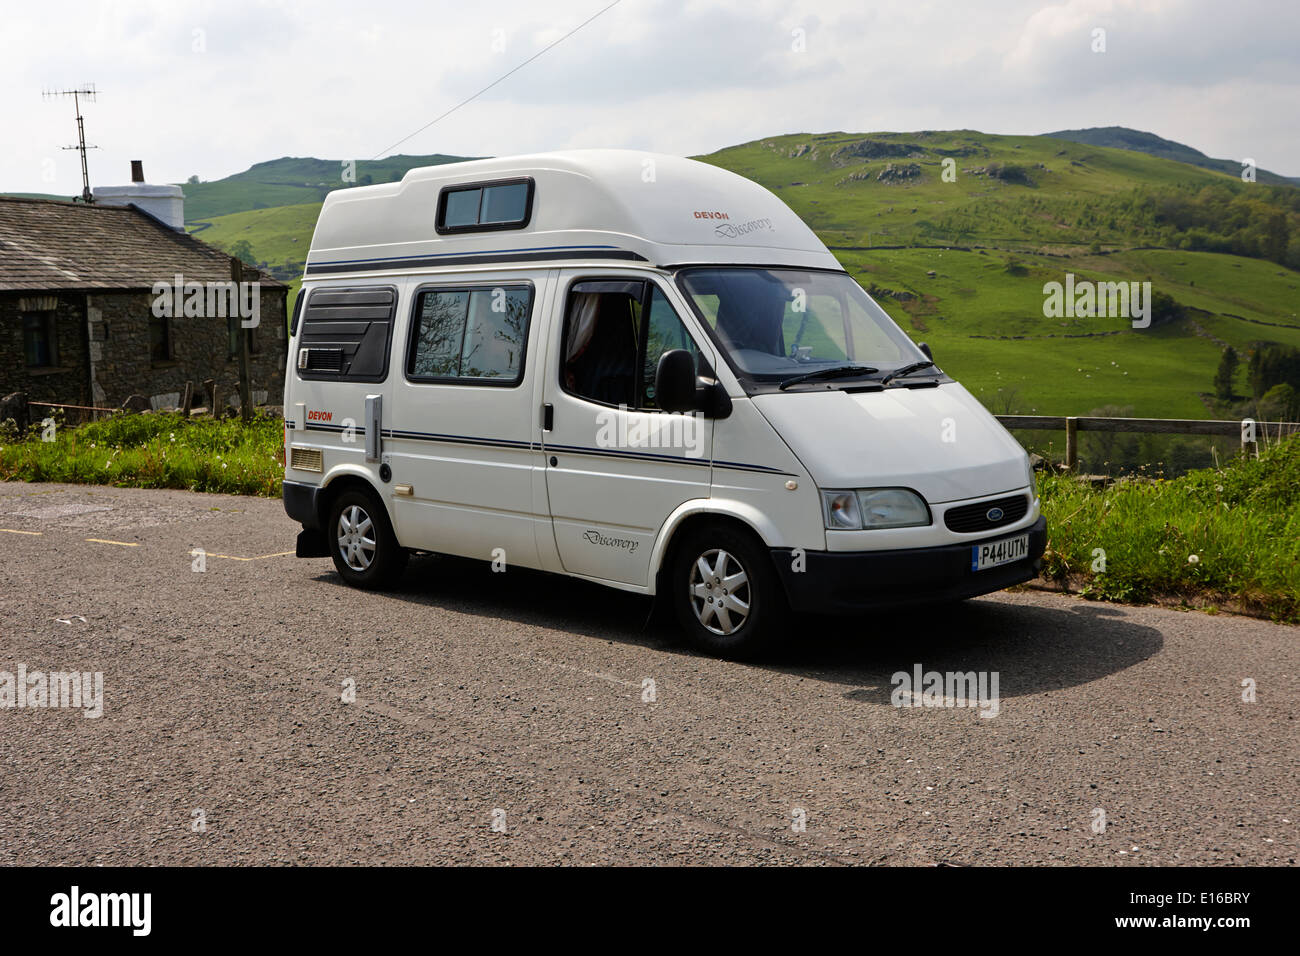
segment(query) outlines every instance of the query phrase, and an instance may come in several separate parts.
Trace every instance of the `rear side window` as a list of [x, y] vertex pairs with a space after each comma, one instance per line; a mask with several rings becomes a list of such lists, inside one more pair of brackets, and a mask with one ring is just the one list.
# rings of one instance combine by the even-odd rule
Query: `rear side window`
[[525, 228], [531, 217], [534, 184], [532, 178], [479, 183], [444, 188], [440, 193], [435, 227], [439, 234]]
[[419, 291], [415, 304], [406, 369], [406, 376], [414, 381], [515, 385], [522, 380], [528, 325], [533, 296], [532, 285], [459, 288], [430, 288]]
[[308, 380], [328, 380], [358, 382], [380, 382], [386, 377], [397, 295], [394, 286], [372, 286], [371, 288], [313, 289], [302, 310], [297, 367], [300, 378]]

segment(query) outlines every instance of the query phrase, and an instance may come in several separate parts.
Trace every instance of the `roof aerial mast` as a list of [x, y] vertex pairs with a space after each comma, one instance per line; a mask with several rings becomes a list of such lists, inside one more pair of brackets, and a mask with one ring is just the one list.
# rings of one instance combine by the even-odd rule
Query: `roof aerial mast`
[[77, 149], [80, 153], [83, 190], [80, 199], [87, 204], [95, 202], [89, 184], [86, 150], [99, 147], [86, 145], [84, 131], [84, 122], [80, 107], [80, 98], [85, 97], [93, 102], [97, 94], [94, 84], [86, 84], [81, 87], [69, 90], [47, 90], [43, 94], [47, 99], [51, 97], [72, 95], [74, 99], [79, 139], [78, 145], [61, 147], [65, 149]]

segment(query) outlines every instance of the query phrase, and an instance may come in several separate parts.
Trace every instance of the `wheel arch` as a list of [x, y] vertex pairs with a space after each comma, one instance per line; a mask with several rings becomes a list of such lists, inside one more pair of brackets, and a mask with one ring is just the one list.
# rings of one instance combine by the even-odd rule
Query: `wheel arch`
[[774, 523], [758, 509], [738, 502], [725, 502], [712, 499], [686, 502], [672, 513], [662, 527], [651, 556], [651, 564], [648, 584], [651, 594], [659, 593], [664, 578], [671, 566], [676, 547], [696, 528], [710, 524], [724, 523], [753, 536], [766, 548], [777, 546], [780, 536]]
[[370, 492], [386, 511], [390, 525], [392, 525], [392, 515], [387, 502], [374, 483], [373, 476], [363, 469], [352, 466], [340, 466], [329, 473], [321, 483], [316, 499], [316, 508], [319, 525], [323, 530], [327, 528], [331, 510], [337, 497], [346, 491], [355, 489]]

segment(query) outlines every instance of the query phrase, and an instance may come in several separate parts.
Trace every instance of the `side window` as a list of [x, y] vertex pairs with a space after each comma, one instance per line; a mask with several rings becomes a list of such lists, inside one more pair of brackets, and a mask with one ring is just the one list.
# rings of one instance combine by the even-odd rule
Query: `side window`
[[527, 226], [531, 218], [534, 184], [532, 179], [489, 182], [444, 188], [440, 193], [435, 225], [436, 231], [440, 234], [511, 229], [521, 229]]
[[523, 360], [533, 291], [531, 286], [498, 286], [494, 287], [424, 290], [417, 296], [406, 373], [412, 380], [480, 382], [488, 380], [503, 384], [517, 384], [522, 380]]
[[576, 396], [611, 405], [634, 406], [637, 387], [637, 361], [644, 283], [639, 281], [600, 281], [575, 284], [570, 293], [564, 335], [564, 361], [561, 372], [564, 388]]
[[594, 280], [576, 283], [570, 290], [564, 334], [564, 361], [561, 371], [563, 387], [573, 395], [603, 404], [655, 410], [654, 379], [661, 355], [672, 349], [688, 349], [699, 363], [698, 348], [670, 303], [655, 285], [638, 280]]
[[22, 314], [23, 343], [26, 365], [30, 367], [48, 367], [58, 365], [58, 354], [54, 312], [35, 312]]
[[665, 352], [683, 348], [691, 353], [699, 373], [699, 350], [675, 311], [658, 287], [652, 287], [647, 319], [647, 331], [644, 355], [640, 408], [657, 409], [658, 405], [655, 399], [655, 377], [660, 359]]
[[168, 362], [172, 357], [170, 322], [168, 318], [151, 315], [149, 319], [149, 336], [150, 358], [151, 362], [155, 363]]
[[[386, 376], [397, 293], [393, 286], [341, 288], [324, 287], [313, 289], [302, 310], [297, 367], [299, 377], [306, 380], [324, 380], [366, 382], [382, 382]], [[237, 332], [233, 344], [238, 348]]]

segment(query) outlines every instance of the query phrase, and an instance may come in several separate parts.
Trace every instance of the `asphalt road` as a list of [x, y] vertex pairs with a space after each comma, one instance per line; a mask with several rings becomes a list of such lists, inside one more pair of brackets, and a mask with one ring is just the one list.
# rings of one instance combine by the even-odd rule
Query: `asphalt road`
[[[295, 527], [275, 500], [81, 486], [0, 484], [0, 672], [103, 672], [102, 717], [73, 708], [0, 708], [0, 864], [557, 864], [1294, 864], [1297, 858], [1296, 809], [1299, 629], [1245, 618], [1106, 605], [1032, 591], [1005, 592], [947, 611], [803, 622], [779, 657], [752, 666], [719, 661], [686, 650], [646, 599], [537, 573], [439, 557], [413, 559], [399, 591], [372, 595], [343, 586], [328, 560], [292, 557]], [[893, 707], [891, 674], [922, 669], [998, 674], [997, 716], [969, 706]], [[206, 550], [206, 571], [194, 572], [192, 548]], [[1244, 679], [1254, 681], [1256, 702], [1242, 701]]]

